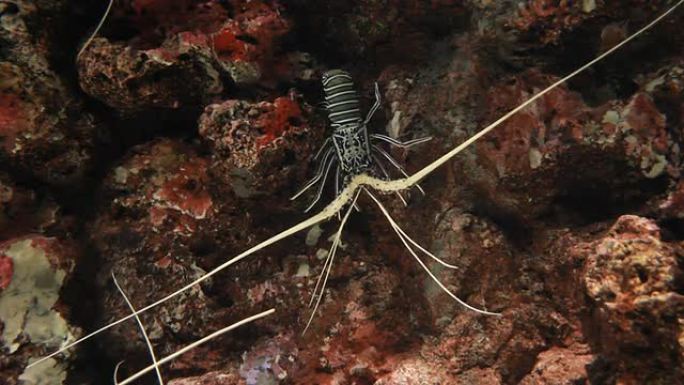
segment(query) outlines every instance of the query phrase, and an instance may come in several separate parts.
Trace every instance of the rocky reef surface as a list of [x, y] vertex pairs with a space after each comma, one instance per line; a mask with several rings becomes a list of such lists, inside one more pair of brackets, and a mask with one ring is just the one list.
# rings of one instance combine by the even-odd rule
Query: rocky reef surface
[[[294, 202], [289, 199], [316, 171], [315, 153], [330, 133], [322, 106], [321, 73], [343, 67], [353, 74], [364, 112], [372, 105], [376, 80], [383, 100], [369, 130], [404, 140], [430, 135], [433, 141], [407, 150], [387, 148], [410, 173], [421, 168], [525, 100], [624, 39], [675, 3], [671, 1], [611, 0], [553, 1], [418, 0], [116, 0], [99, 34], [76, 56], [108, 4], [81, 0], [0, 0], [0, 383], [52, 385], [110, 383], [117, 362], [121, 379], [151, 363], [141, 332], [131, 319], [42, 364], [26, 368], [29, 363], [130, 312], [112, 280], [113, 273], [135, 308], [143, 307], [187, 284], [251, 246], [309, 217], [303, 210], [315, 191]], [[521, 111], [421, 182], [425, 195], [411, 190], [407, 208], [392, 194], [380, 198], [406, 232], [457, 270], [425, 260], [444, 285], [472, 306], [502, 313], [500, 317], [480, 315], [463, 308], [438, 287], [409, 254], [371, 199], [362, 196], [348, 223], [319, 310], [306, 334], [302, 334], [311, 311], [308, 305], [338, 222], [336, 217], [260, 251], [140, 317], [158, 357], [169, 355], [191, 342], [250, 315], [275, 306], [277, 313], [217, 338], [162, 367], [163, 378], [171, 385], [373, 384], [378, 385], [428, 384], [467, 385], [682, 384], [684, 376], [684, 182], [681, 178], [684, 137], [684, 7], [644, 35]], [[335, 195], [331, 183], [322, 195], [325, 203]], [[153, 373], [136, 383], [156, 384]]]

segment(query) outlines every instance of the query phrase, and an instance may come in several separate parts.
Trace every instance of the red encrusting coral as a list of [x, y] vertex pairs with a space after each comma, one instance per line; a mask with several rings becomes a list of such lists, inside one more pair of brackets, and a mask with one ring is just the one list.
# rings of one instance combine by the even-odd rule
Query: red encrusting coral
[[234, 19], [229, 20], [218, 30], [212, 34], [214, 47], [221, 60], [259, 61], [275, 53], [278, 48], [276, 44], [278, 40], [289, 31], [289, 24], [278, 11], [278, 5], [268, 5], [259, 1], [254, 1], [246, 5]]
[[[288, 76], [290, 65], [285, 54], [280, 51], [277, 43], [289, 30], [289, 23], [278, 10], [279, 5], [256, 1], [236, 2], [225, 6], [218, 1], [175, 1], [170, 3], [158, 1], [133, 1], [129, 7], [115, 7], [112, 18], [126, 20], [139, 29], [139, 34], [133, 38], [124, 40], [97, 38], [79, 58], [81, 84], [87, 92], [103, 100], [113, 107], [127, 111], [138, 111], [149, 107], [177, 108], [205, 103], [224, 90], [218, 79], [221, 72], [230, 76], [235, 83], [245, 84], [263, 81], [272, 86], [279, 78]], [[281, 68], [277, 74], [270, 68]]]
[[294, 127], [301, 125], [303, 118], [301, 108], [291, 95], [290, 97], [279, 97], [274, 100], [273, 105], [273, 110], [265, 113], [261, 116], [256, 124], [263, 134], [258, 140], [258, 145], [263, 146], [268, 145], [285, 132]]
[[[153, 193], [153, 198], [164, 207], [180, 211], [182, 213], [197, 219], [202, 219], [206, 217], [207, 213], [212, 208], [212, 200], [206, 188], [207, 177], [202, 173], [207, 167], [207, 161], [204, 159], [194, 159], [189, 162], [179, 165], [176, 174], [162, 184], [157, 191]], [[155, 209], [160, 209], [159, 205], [152, 208]]]
[[237, 22], [231, 19], [231, 21], [223, 25], [220, 30], [212, 34], [212, 42], [214, 50], [220, 55], [226, 55], [225, 59], [236, 60], [244, 60], [247, 58], [246, 54], [248, 49], [248, 43], [236, 37], [242, 33]]
[[[59, 38], [63, 34], [57, 33], [70, 8], [66, 1], [42, 2], [22, 1], [0, 4], [1, 25], [0, 38], [3, 48], [0, 55], [0, 156], [7, 166], [53, 186], [80, 185], [86, 172], [92, 170], [93, 148], [96, 142], [94, 116], [84, 109], [81, 97], [57, 71], [55, 47], [62, 43]], [[47, 19], [44, 15], [53, 15]]]
[[[498, 178], [495, 186], [490, 186], [487, 196], [527, 218], [547, 212], [551, 203], [559, 197], [571, 195], [577, 191], [599, 189], [598, 185], [604, 185], [606, 190], [598, 193], [612, 200], [610, 190], [617, 189], [625, 190], [632, 183], [634, 196], [638, 196], [641, 189], [634, 184], [638, 174], [643, 181], [653, 180], [666, 174], [674, 176], [679, 175], [680, 154], [677, 146], [673, 145], [672, 134], [667, 128], [665, 117], [648, 94], [639, 92], [625, 100], [612, 100], [593, 108], [586, 104], [579, 93], [572, 92], [562, 85], [506, 121], [476, 146], [481, 165]], [[527, 72], [522, 83], [519, 77], [512, 80], [511, 84], [497, 86], [487, 93], [488, 111], [482, 120], [488, 122], [527, 99], [556, 79], [537, 73]], [[599, 161], [611, 166], [580, 174], [573, 173], [569, 170], [590, 168], [593, 161]], [[517, 198], [518, 191], [524, 192], [524, 196]]]

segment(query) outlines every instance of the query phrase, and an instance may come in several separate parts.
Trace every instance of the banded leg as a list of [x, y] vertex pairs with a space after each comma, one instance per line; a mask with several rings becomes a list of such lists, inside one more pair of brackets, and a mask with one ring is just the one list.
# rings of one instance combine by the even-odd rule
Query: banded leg
[[[327, 147], [331, 145], [331, 139], [329, 136], [324, 142], [323, 144], [314, 156], [313, 160], [317, 160]], [[331, 149], [329, 148], [325, 151], [329, 151]]]
[[336, 198], [339, 194], [340, 188], [340, 186], [341, 168], [342, 167], [338, 164], [336, 168], [335, 175], [335, 194]]
[[323, 176], [326, 167], [326, 163], [334, 161], [334, 157], [331, 156], [334, 154], [334, 148], [331, 147], [326, 150], [325, 156], [319, 165], [315, 176], [307, 182], [307, 184], [294, 195], [289, 200], [294, 200], [296, 199], [307, 190], [317, 183]]
[[[378, 152], [386, 158], [404, 177], [408, 178], [409, 176], [405, 171], [394, 158], [393, 158], [385, 151], [381, 148], [376, 145], [372, 145], [373, 149], [374, 150]], [[425, 196], [425, 192], [419, 184], [415, 184], [416, 188]]]
[[[335, 196], [336, 198], [339, 194], [340, 188], [340, 182], [341, 166], [338, 164], [336, 168], [335, 177]], [[338, 220], [342, 221], [341, 220], [341, 213], [339, 210], [337, 213]]]
[[414, 139], [404, 142], [398, 140], [383, 134], [370, 134], [370, 138], [384, 141], [394, 146], [407, 149], [415, 145], [421, 144], [431, 140], [433, 138], [431, 136]]
[[380, 106], [381, 104], [381, 96], [377, 82], [376, 81], [374, 86], [375, 94], [375, 101], [373, 105], [369, 111], [366, 118], [364, 122], [364, 124], [368, 124], [374, 114]]
[[308, 212], [320, 199], [323, 192], [328, 175], [332, 166], [337, 160], [334, 156], [332, 158], [326, 167], [323, 175], [322, 180], [319, 186], [316, 196], [309, 206], [304, 210], [304, 212]]

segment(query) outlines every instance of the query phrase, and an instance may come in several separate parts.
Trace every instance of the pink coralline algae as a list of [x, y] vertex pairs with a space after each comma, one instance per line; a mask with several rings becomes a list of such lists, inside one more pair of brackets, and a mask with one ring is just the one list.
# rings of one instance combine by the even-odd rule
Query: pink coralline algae
[[[618, 103], [609, 103], [594, 110], [588, 109], [579, 96], [562, 87], [551, 92], [538, 103], [507, 122], [503, 128], [494, 137], [509, 135], [513, 137], [510, 141], [499, 141], [497, 153], [507, 158], [494, 161], [501, 176], [510, 172], [525, 171], [542, 167], [546, 161], [552, 161], [563, 157], [562, 152], [571, 150], [573, 145], [598, 149], [609, 153], [615, 151], [627, 158], [636, 169], [641, 171], [646, 177], [654, 178], [666, 171], [669, 139], [665, 124], [665, 118], [647, 94], [636, 93], [626, 104]], [[493, 90], [491, 108], [500, 110], [500, 101], [506, 100], [507, 90]], [[525, 93], [539, 89], [533, 85], [520, 84], [511, 96], [517, 94], [517, 101], [523, 100]], [[521, 127], [531, 127], [524, 132], [514, 133]], [[670, 172], [677, 173], [676, 169], [671, 166]]]
[[[107, 194], [113, 198], [108, 207], [104, 206], [94, 225], [99, 230], [93, 234], [93, 241], [103, 255], [104, 261], [111, 264], [121, 284], [136, 304], [146, 303], [149, 295], [164, 292], [176, 287], [188, 277], [196, 277], [203, 272], [189, 248], [192, 236], [197, 236], [204, 224], [213, 218], [215, 209], [212, 198], [206, 189], [206, 162], [182, 144], [169, 141], [160, 141], [137, 149], [125, 162], [115, 168], [107, 180]], [[186, 327], [200, 327], [205, 322], [192, 318], [185, 318], [186, 314], [205, 315], [207, 305], [199, 288], [178, 299], [167, 308], [162, 306], [160, 313], [146, 315], [145, 321], [154, 331], [152, 339], [156, 340], [166, 333], [180, 332]], [[104, 316], [116, 316], [127, 309], [116, 289], [107, 291], [104, 301], [109, 304]], [[164, 281], [150, 279], [143, 271], [154, 271], [165, 277]], [[136, 329], [124, 331], [136, 336]], [[103, 282], [108, 282], [107, 278], [103, 277]]]
[[227, 70], [233, 80], [237, 83], [255, 82], [263, 77], [268, 78], [277, 77], [287, 71], [287, 67], [282, 68], [283, 58], [277, 58], [279, 41], [290, 29], [289, 23], [279, 11], [277, 3], [271, 5], [257, 1], [250, 2], [248, 1], [241, 5], [242, 12], [233, 19], [225, 22], [218, 30], [211, 34], [212, 44], [220, 64]]
[[[115, 191], [138, 191], [137, 195], [122, 196], [114, 202], [124, 208], [147, 210], [149, 224], [159, 231], [163, 229], [171, 230], [175, 233], [188, 236], [192, 234], [197, 222], [210, 216], [214, 208], [212, 199], [207, 189], [206, 160], [192, 155], [180, 145], [172, 142], [162, 141], [154, 145], [149, 153], [143, 152], [132, 156], [126, 165], [118, 166], [111, 177], [111, 187]], [[173, 218], [180, 223], [174, 227], [168, 228], [167, 220]], [[150, 179], [150, 173], [155, 175]]]
[[178, 173], [164, 183], [160, 187], [152, 196], [159, 204], [158, 208], [165, 208], [179, 211], [184, 214], [197, 219], [201, 219], [206, 217], [207, 213], [212, 207], [212, 200], [207, 191], [202, 189], [204, 182], [201, 177], [202, 170], [206, 170], [206, 161], [199, 159], [186, 163], [179, 167]]
[[[235, 204], [234, 196], [224, 195], [218, 202], [215, 194], [217, 182], [208, 173], [208, 161], [197, 153], [194, 146], [167, 139], [150, 142], [135, 148], [105, 179], [103, 193], [107, 198], [99, 208], [93, 225], [92, 242], [109, 268], [101, 273], [99, 291], [103, 307], [99, 313], [103, 322], [119, 318], [129, 310], [112, 284], [109, 272], [113, 272], [135, 306], [140, 307], [153, 301], [159, 295], [167, 294], [197, 278], [226, 259], [231, 254], [262, 232], [251, 227], [251, 221], [240, 216], [245, 210]], [[254, 303], [247, 298], [258, 265], [244, 264], [227, 276], [217, 277], [144, 314], [142, 318], [159, 355], [170, 353], [185, 345], [188, 340], [196, 339], [260, 310], [273, 301], [272, 294], [262, 299], [266, 303]], [[216, 344], [209, 344], [175, 361], [169, 370], [177, 376], [189, 368], [210, 371], [222, 368], [222, 354], [229, 354], [231, 344], [224, 341]], [[109, 350], [112, 357], [132, 356], [144, 357], [146, 349], [136, 328], [126, 328], [108, 333]], [[132, 364], [122, 369], [129, 373], [140, 368], [144, 360], [137, 366]]]
[[0, 255], [0, 289], [6, 289], [10, 284], [12, 279], [13, 271], [13, 264], [12, 260], [9, 256], [5, 255]]
[[80, 105], [67, 91], [58, 79], [50, 76], [41, 78], [30, 67], [3, 62], [0, 67], [8, 80], [0, 84], [0, 155], [18, 167], [50, 183], [63, 185], [79, 180], [92, 166], [95, 128], [93, 118], [88, 114], [79, 115]]

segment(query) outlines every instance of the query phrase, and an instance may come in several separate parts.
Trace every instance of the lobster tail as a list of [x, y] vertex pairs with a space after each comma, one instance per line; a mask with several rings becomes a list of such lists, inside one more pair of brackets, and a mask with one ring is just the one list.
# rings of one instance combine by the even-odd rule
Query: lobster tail
[[322, 80], [323, 88], [325, 95], [325, 101], [329, 119], [333, 126], [339, 126], [355, 122], [361, 122], [362, 120], [360, 109], [359, 96], [356, 90], [351, 76], [348, 72], [341, 70], [331, 70], [324, 74]]

